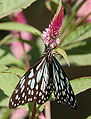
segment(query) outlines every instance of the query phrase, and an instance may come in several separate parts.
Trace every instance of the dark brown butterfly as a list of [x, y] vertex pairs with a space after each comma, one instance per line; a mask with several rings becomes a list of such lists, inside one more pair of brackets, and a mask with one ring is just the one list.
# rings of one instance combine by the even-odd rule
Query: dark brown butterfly
[[57, 60], [53, 55], [52, 50], [51, 48], [47, 47], [44, 53], [44, 56], [39, 59], [25, 74], [20, 80], [13, 93], [10, 99], [9, 104], [9, 108], [14, 108], [20, 105], [22, 105], [26, 103], [33, 102], [37, 102], [38, 104], [42, 104], [46, 102], [49, 98], [52, 93], [53, 91], [55, 96], [55, 101], [59, 104], [66, 103], [72, 107], [74, 109], [78, 108], [77, 107], [77, 102], [75, 98], [74, 93], [71, 86], [69, 81], [66, 75], [61, 66]]

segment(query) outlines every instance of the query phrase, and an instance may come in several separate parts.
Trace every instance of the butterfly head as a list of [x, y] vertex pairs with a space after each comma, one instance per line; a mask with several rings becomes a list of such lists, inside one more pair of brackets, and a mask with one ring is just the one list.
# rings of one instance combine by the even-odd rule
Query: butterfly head
[[54, 53], [53, 49], [57, 48], [56, 47], [56, 46], [52, 48], [50, 46], [49, 44], [49, 46], [45, 46], [45, 50], [43, 54], [44, 54], [46, 58], [47, 56], [49, 61], [52, 57]]

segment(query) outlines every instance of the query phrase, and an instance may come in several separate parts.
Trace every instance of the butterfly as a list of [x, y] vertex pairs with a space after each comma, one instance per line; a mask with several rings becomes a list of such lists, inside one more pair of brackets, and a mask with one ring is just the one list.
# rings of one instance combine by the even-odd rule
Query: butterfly
[[22, 105], [26, 103], [33, 102], [37, 102], [35, 103], [41, 104], [45, 103], [50, 97], [52, 93], [54, 93], [55, 99], [55, 100], [58, 104], [62, 104], [65, 103], [69, 105], [74, 109], [77, 109], [77, 102], [73, 91], [69, 81], [62, 67], [54, 56], [53, 57], [54, 53], [53, 52], [52, 53], [53, 49], [49, 47], [46, 47], [44, 54], [37, 62], [35, 62], [33, 66], [29, 69], [28, 70], [20, 80], [18, 84], [14, 90], [14, 91], [10, 99], [9, 104], [9, 108], [13, 109], [20, 105]]

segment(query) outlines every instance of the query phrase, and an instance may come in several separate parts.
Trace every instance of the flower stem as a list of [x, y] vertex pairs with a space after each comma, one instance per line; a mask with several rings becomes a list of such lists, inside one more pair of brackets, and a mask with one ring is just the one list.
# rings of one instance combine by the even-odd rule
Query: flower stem
[[51, 119], [51, 115], [50, 106], [50, 101], [47, 101], [45, 105], [45, 115], [46, 119]]
[[33, 103], [33, 108], [32, 115], [30, 119], [35, 119], [36, 111], [36, 102]]

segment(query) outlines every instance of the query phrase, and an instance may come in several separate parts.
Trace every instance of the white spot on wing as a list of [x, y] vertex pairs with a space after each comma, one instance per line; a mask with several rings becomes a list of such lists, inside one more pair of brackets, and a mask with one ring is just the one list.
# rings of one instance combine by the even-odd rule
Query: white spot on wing
[[63, 80], [64, 78], [61, 68], [60, 70], [60, 75]]
[[35, 96], [34, 99], [37, 99]]
[[44, 95], [42, 95], [42, 100], [44, 97]]
[[25, 95], [25, 93], [23, 93], [22, 96], [23, 98]]
[[41, 86], [41, 89], [44, 93], [45, 87], [45, 82], [44, 78], [43, 78]]
[[72, 102], [73, 101], [73, 97], [71, 95], [70, 101]]
[[17, 99], [20, 100], [20, 97]]
[[39, 92], [39, 96], [43, 95], [41, 94], [43, 93]]
[[40, 103], [42, 101], [40, 100], [37, 102]]
[[21, 93], [22, 93], [25, 87], [24, 84], [21, 89]]
[[38, 90], [38, 83], [36, 86], [36, 90]]
[[30, 89], [28, 92], [29, 96], [31, 92], [31, 91]]
[[35, 94], [34, 93], [33, 89], [31, 92], [31, 95]]
[[17, 100], [18, 99], [18, 95], [16, 95], [15, 99]]
[[42, 67], [42, 70], [40, 69], [37, 74], [36, 81], [38, 84], [40, 82], [42, 75], [43, 69]]
[[31, 78], [28, 82], [28, 84], [29, 86], [31, 82]]
[[44, 100], [41, 102], [44, 103]]
[[28, 102], [29, 101], [32, 99], [28, 98]]
[[16, 104], [13, 105], [16, 106]]
[[38, 95], [38, 91], [37, 90], [36, 95]]
[[60, 80], [62, 91], [64, 89], [64, 85], [65, 85], [63, 81], [61, 80]]
[[37, 65], [36, 70], [38, 70], [42, 64], [45, 58], [43, 58], [43, 59], [40, 63], [39, 65], [38, 63], [38, 67]]
[[22, 102], [23, 105], [24, 101], [24, 99]]
[[27, 96], [25, 96], [25, 101], [27, 98]]
[[[56, 67], [57, 70], [59, 70], [59, 69], [55, 61], [54, 62], [54, 63]], [[53, 58], [53, 60], [54, 60], [54, 59]]]
[[12, 102], [12, 105], [14, 105], [14, 102]]
[[30, 88], [33, 89], [35, 84], [35, 78], [33, 78], [31, 82]]
[[44, 72], [43, 76], [44, 76], [46, 83], [47, 83], [49, 77], [48, 74], [47, 62], [45, 65]]
[[15, 95], [18, 91], [18, 89], [15, 89]]
[[65, 95], [65, 91], [62, 91], [63, 97]]
[[12, 102], [12, 98], [11, 97], [10, 102]]
[[22, 83], [25, 78], [25, 76], [23, 76], [20, 81], [20, 85]]
[[31, 71], [28, 77], [28, 78], [32, 78], [34, 74], [33, 69], [29, 70]]
[[30, 101], [32, 101], [32, 98], [30, 98]]

